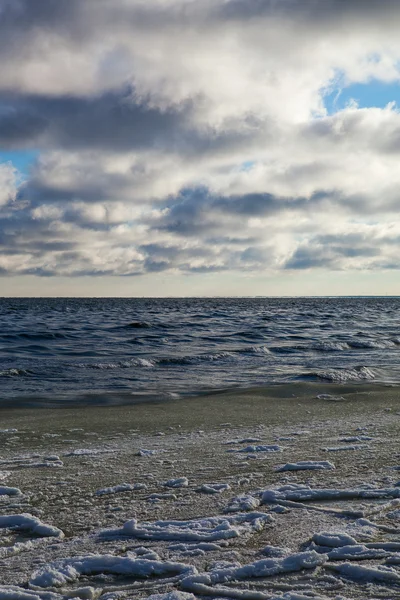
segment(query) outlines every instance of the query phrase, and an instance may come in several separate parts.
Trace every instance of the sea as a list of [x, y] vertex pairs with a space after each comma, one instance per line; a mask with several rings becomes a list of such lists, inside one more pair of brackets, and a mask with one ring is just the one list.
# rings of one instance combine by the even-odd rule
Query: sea
[[0, 407], [100, 405], [158, 401], [197, 396], [210, 392], [304, 382], [317, 382], [341, 385], [362, 383], [400, 385], [400, 297], [272, 298], [251, 298], [5, 298], [0, 299]]

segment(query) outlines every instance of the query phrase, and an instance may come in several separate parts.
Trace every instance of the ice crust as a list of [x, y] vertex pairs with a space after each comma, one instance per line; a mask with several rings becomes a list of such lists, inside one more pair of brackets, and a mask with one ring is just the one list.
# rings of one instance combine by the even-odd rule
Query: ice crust
[[[184, 431], [174, 424], [162, 435], [137, 432], [107, 434], [104, 448], [95, 437], [96, 448], [90, 448], [83, 428], [74, 440], [53, 439], [54, 433], [46, 435], [46, 452], [23, 454], [26, 445], [14, 446], [15, 436], [7, 438], [1, 461], [0, 482], [10, 476], [16, 488], [1, 487], [0, 543], [0, 600], [115, 600], [195, 600], [208, 597], [217, 600], [351, 600], [384, 597], [393, 600], [400, 597], [400, 490], [393, 467], [400, 453], [394, 436], [389, 445], [384, 431], [368, 423], [374, 419], [366, 417], [351, 425], [343, 419], [327, 433], [325, 421], [316, 421], [311, 431], [295, 430], [291, 427], [259, 425], [206, 432]], [[322, 445], [327, 439], [346, 444], [343, 449], [358, 448], [356, 455], [335, 455], [335, 463], [319, 460]], [[62, 472], [30, 468], [36, 466], [61, 462], [59, 456], [66, 457]], [[287, 462], [274, 468], [278, 458], [274, 453], [284, 450]], [[376, 470], [368, 471], [369, 460], [380, 452]], [[288, 441], [287, 448], [276, 445]], [[228, 455], [226, 444], [233, 444]], [[263, 444], [274, 439], [275, 445]]]
[[210, 484], [204, 484], [196, 489], [196, 492], [200, 493], [211, 494], [220, 494], [225, 491], [231, 489], [229, 484], [219, 483], [212, 483]]
[[166, 487], [171, 488], [181, 488], [188, 487], [189, 483], [189, 481], [186, 477], [183, 477], [179, 478], [171, 479], [162, 484]]
[[114, 494], [130, 491], [143, 490], [147, 488], [146, 484], [139, 483], [137, 484], [133, 484], [124, 483], [114, 486], [110, 487], [101, 489], [96, 491], [96, 495], [99, 496]]
[[335, 469], [335, 465], [329, 461], [300, 461], [295, 463], [287, 463], [279, 467], [275, 468], [276, 472], [292, 471], [309, 470], [328, 470]]
[[5, 486], [0, 486], [0, 496], [17, 496], [22, 495], [21, 489], [17, 488], [9, 487]]
[[314, 501], [330, 501], [364, 499], [377, 499], [400, 498], [400, 488], [350, 489], [342, 489], [314, 488], [304, 485], [289, 484], [278, 488], [265, 490], [262, 495], [262, 504], [278, 503], [281, 501], [297, 501], [301, 502]]
[[231, 449], [226, 452], [249, 453], [254, 453], [263, 452], [267, 453], [274, 452], [282, 452], [283, 450], [282, 446], [276, 445], [250, 445], [240, 449], [239, 450]]
[[[250, 579], [257, 578], [271, 577], [280, 574], [293, 572], [305, 569], [313, 569], [325, 563], [327, 559], [326, 555], [321, 555], [314, 551], [309, 551], [291, 555], [283, 558], [267, 558], [244, 566], [218, 569], [198, 575], [192, 575], [184, 579], [181, 583], [181, 587], [185, 590], [201, 595], [209, 595], [247, 598], [245, 595], [241, 596], [237, 594], [235, 590], [228, 588], [214, 587], [218, 584]], [[235, 596], [228, 596], [234, 592]]]
[[185, 564], [166, 561], [161, 561], [109, 555], [92, 555], [60, 560], [45, 566], [34, 572], [29, 582], [31, 587], [36, 588], [62, 587], [78, 580], [83, 574], [87, 576], [106, 573], [131, 577], [144, 578], [155, 576], [170, 575], [168, 576], [188, 574], [195, 569]]
[[64, 538], [64, 533], [58, 528], [44, 523], [37, 518], [29, 514], [19, 514], [17, 515], [10, 515], [0, 516], [0, 528], [5, 528], [20, 531], [28, 531], [36, 535], [44, 537], [51, 537]]
[[209, 541], [226, 540], [248, 535], [256, 532], [260, 532], [270, 520], [269, 514], [254, 512], [243, 514], [238, 514], [234, 516], [219, 516], [183, 521], [173, 521], [139, 522], [135, 519], [126, 522], [120, 530], [106, 530], [103, 535], [109, 535], [118, 534], [142, 539], [153, 540]]

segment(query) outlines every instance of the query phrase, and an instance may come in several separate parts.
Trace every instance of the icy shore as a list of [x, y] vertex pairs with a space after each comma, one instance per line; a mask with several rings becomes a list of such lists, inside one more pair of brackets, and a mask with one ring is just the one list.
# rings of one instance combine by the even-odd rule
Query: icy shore
[[[386, 396], [347, 394], [339, 404], [314, 394], [296, 399], [273, 400], [243, 397], [224, 404], [224, 398], [204, 399], [202, 412], [184, 403], [135, 411], [119, 408], [119, 419], [110, 407], [99, 418], [55, 411], [33, 417], [21, 411], [3, 413], [0, 434], [0, 600], [60, 600], [66, 598], [117, 600], [121, 599], [186, 600], [201, 598], [256, 600], [295, 600], [400, 598], [400, 440], [397, 433], [400, 410], [394, 390]], [[351, 451], [334, 453], [334, 463], [326, 460], [326, 449], [351, 445]]]

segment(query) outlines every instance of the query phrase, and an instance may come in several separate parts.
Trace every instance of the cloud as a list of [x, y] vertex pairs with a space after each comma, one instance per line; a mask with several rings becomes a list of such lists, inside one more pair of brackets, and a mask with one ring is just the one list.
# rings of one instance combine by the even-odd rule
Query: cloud
[[10, 162], [6, 163], [0, 163], [0, 207], [9, 203], [15, 200], [17, 192], [17, 171]]
[[332, 115], [325, 106], [326, 96], [351, 83], [400, 82], [400, 4], [394, 0], [357, 2], [353, 0], [227, 0], [154, 0], [145, 3], [140, 0], [15, 0], [0, 4], [0, 146], [7, 150], [40, 152], [25, 182], [10, 164], [0, 164], [0, 273], [46, 276], [127, 275], [174, 273], [244, 272], [257, 274], [293, 270], [361, 270], [398, 268], [396, 249], [400, 236], [397, 220], [400, 198], [400, 114], [397, 106], [359, 108], [354, 102]]

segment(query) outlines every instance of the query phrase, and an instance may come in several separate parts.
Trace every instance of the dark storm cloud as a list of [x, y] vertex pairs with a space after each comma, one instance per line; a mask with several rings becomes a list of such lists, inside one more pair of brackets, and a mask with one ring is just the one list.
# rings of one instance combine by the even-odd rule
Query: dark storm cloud
[[338, 269], [342, 268], [343, 259], [368, 259], [380, 257], [382, 253], [379, 244], [387, 244], [389, 240], [385, 239], [377, 240], [372, 238], [368, 240], [365, 235], [353, 233], [351, 234], [316, 236], [310, 240], [307, 244], [300, 245], [286, 262], [283, 268], [287, 269], [300, 270], [314, 268], [334, 268]]
[[[278, 197], [268, 193], [233, 195], [229, 196], [215, 195], [206, 188], [184, 189], [179, 196], [168, 199], [165, 205], [169, 209], [149, 223], [154, 229], [165, 230], [178, 235], [194, 236], [207, 233], [216, 240], [220, 239], [227, 240], [227, 237], [220, 238], [211, 232], [224, 227], [224, 215], [238, 218], [265, 217], [294, 212], [312, 212], [333, 201], [337, 204], [341, 203], [346, 208], [354, 208], [354, 199], [342, 197], [334, 190], [318, 190], [309, 197]], [[239, 238], [238, 243], [244, 243]]]
[[400, 12], [400, 7], [397, 0], [382, 0], [378, 2], [373, 0], [351, 0], [230, 0], [217, 7], [216, 11], [222, 19], [244, 21], [273, 15], [281, 17], [304, 18], [310, 26], [313, 22], [325, 22], [332, 23], [332, 21], [355, 18], [363, 20], [373, 19], [377, 16], [381, 18], [383, 14], [389, 13], [393, 18], [393, 14]]
[[147, 104], [135, 101], [133, 89], [126, 89], [118, 93], [111, 93], [92, 98], [57, 97], [32, 95], [21, 98], [16, 96], [3, 99], [4, 110], [0, 112], [0, 144], [6, 147], [15, 145], [15, 141], [22, 140], [25, 145], [30, 140], [32, 147], [39, 143], [49, 147], [62, 147], [67, 149], [110, 148], [121, 151], [146, 148], [160, 145], [164, 148], [167, 143], [174, 145], [175, 133], [184, 127], [189, 111], [189, 106], [182, 106], [174, 110], [160, 110], [152, 108]]
[[20, 149], [28, 146], [32, 146], [36, 144], [48, 126], [48, 119], [37, 113], [28, 106], [22, 111], [15, 109], [11, 104], [5, 107], [0, 107], [0, 147], [11, 149]]

